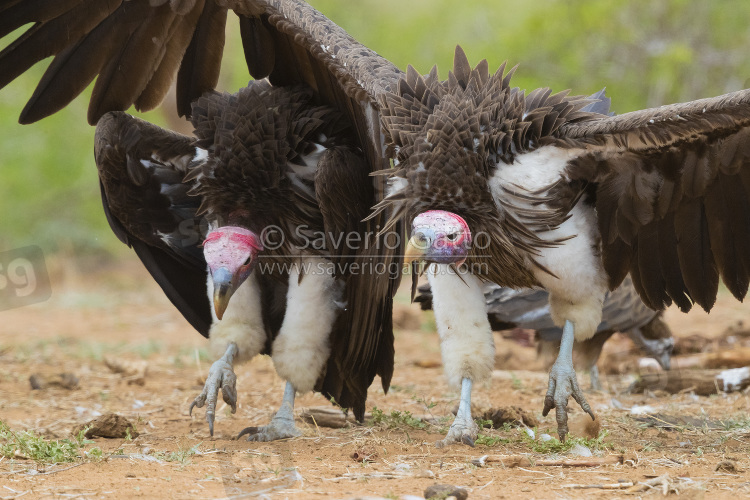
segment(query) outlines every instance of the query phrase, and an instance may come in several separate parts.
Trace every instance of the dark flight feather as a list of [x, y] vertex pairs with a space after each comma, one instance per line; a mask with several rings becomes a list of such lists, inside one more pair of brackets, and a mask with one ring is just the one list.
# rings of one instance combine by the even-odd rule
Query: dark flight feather
[[228, 11], [212, 0], [206, 0], [202, 13], [198, 21], [191, 41], [185, 53], [178, 71], [176, 89], [177, 108], [179, 116], [189, 116], [192, 102], [208, 91], [213, 90], [218, 82], [225, 40], [225, 28]]
[[195, 214], [199, 201], [186, 193], [191, 186], [181, 183], [187, 166], [195, 154], [195, 140], [171, 133], [122, 113], [105, 115], [97, 128], [95, 154], [100, 180], [103, 208], [111, 228], [121, 241], [134, 249], [146, 268], [171, 301], [196, 330], [206, 337], [212, 321], [206, 287], [206, 265], [200, 248], [202, 221]]
[[[689, 310], [694, 301], [708, 311], [715, 302], [719, 276], [740, 301], [747, 292], [750, 275], [747, 255], [750, 248], [750, 211], [748, 161], [750, 154], [747, 139], [750, 135], [750, 91], [740, 91], [719, 97], [635, 112], [618, 116], [567, 124], [560, 129], [561, 147], [586, 147], [585, 151], [570, 162], [567, 172], [571, 179], [594, 183], [605, 267], [613, 285], [622, 277], [622, 259], [628, 260], [628, 267], [640, 269], [640, 290], [645, 301], [654, 307], [666, 306], [665, 293], [683, 310]], [[629, 242], [640, 251], [629, 254], [622, 253]], [[654, 247], [654, 231], [658, 245]]]
[[260, 18], [240, 16], [240, 30], [246, 62], [250, 75], [257, 80], [264, 78], [270, 75], [274, 68], [276, 55], [273, 37]]

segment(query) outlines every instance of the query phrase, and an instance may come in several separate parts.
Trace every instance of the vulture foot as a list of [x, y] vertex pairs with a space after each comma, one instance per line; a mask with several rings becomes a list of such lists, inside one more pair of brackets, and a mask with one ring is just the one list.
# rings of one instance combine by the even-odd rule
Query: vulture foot
[[240, 432], [237, 439], [247, 434], [247, 441], [266, 442], [297, 437], [303, 434], [295, 425], [293, 410], [295, 395], [295, 390], [291, 383], [287, 382], [282, 403], [279, 409], [268, 425], [260, 427], [247, 427]]
[[441, 448], [453, 444], [462, 443], [472, 447], [478, 434], [478, 426], [471, 416], [471, 393], [472, 381], [467, 378], [463, 378], [462, 385], [461, 398], [456, 416], [450, 428], [446, 437], [442, 440], [436, 442], [436, 447]]
[[247, 441], [266, 442], [297, 437], [303, 434], [296, 426], [293, 418], [289, 419], [284, 417], [279, 417], [277, 414], [268, 425], [260, 427], [248, 427], [242, 430], [238, 435], [238, 439], [247, 434]]
[[222, 358], [213, 363], [210, 369], [202, 392], [198, 395], [190, 406], [189, 412], [191, 416], [194, 407], [202, 408], [207, 403], [206, 416], [206, 420], [209, 425], [210, 435], [213, 437], [215, 413], [219, 390], [221, 390], [223, 399], [227, 404], [231, 406], [233, 415], [236, 411], [237, 400], [236, 383], [236, 376], [233, 370], [233, 359], [237, 352], [237, 345], [231, 342]]
[[453, 444], [462, 443], [467, 445], [473, 447], [478, 434], [478, 425], [471, 419], [466, 420], [456, 417], [445, 438], [436, 442], [436, 448], [442, 448]]
[[558, 433], [560, 441], [564, 441], [568, 431], [568, 420], [567, 411], [568, 399], [572, 396], [586, 413], [595, 421], [595, 417], [578, 384], [572, 361], [572, 351], [574, 336], [573, 324], [566, 320], [559, 355], [550, 371], [549, 384], [542, 415], [546, 416], [552, 408], [556, 408], [556, 418], [558, 425]]

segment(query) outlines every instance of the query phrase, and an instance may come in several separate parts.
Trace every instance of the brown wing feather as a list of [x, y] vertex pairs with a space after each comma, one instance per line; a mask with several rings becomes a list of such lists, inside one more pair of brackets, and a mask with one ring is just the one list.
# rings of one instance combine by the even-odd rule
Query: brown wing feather
[[176, 89], [177, 109], [180, 116], [190, 116], [190, 105], [204, 93], [215, 88], [218, 81], [225, 39], [225, 27], [227, 19], [227, 8], [218, 6], [213, 0], [208, 0], [198, 21], [191, 41], [184, 55], [178, 72]]
[[[121, 47], [119, 56], [110, 59], [99, 75], [92, 93], [88, 114], [89, 123], [94, 123], [106, 112], [113, 109], [127, 109], [131, 104], [136, 103], [149, 82], [161, 85], [161, 88], [150, 87], [144, 104], [152, 105], [151, 98], [158, 97], [158, 104], [167, 90], [179, 62], [188, 44], [198, 18], [202, 11], [203, 1], [201, 0], [187, 16], [180, 16], [166, 4], [150, 12], [148, 16], [127, 38]], [[158, 74], [158, 79], [152, 82], [152, 78], [167, 54], [166, 68], [170, 73], [168, 78], [163, 74]]]
[[[16, 40], [0, 53], [0, 88], [6, 85], [39, 61], [58, 53], [68, 46], [76, 43], [93, 29], [103, 20], [114, 13], [122, 1], [116, 0], [101, 1], [89, 0], [82, 2], [67, 2], [63, 3], [70, 9], [53, 18], [49, 18], [45, 11], [39, 12], [30, 10], [31, 5], [27, 3], [19, 5], [29, 11], [18, 15], [23, 19], [28, 21], [39, 20]], [[15, 28], [21, 25], [14, 24], [9, 27]], [[3, 13], [2, 19], [9, 19]]]
[[[189, 185], [182, 182], [186, 170], [195, 153], [195, 139], [169, 132], [122, 113], [112, 113], [104, 116], [97, 127], [95, 142], [95, 158], [99, 174], [104, 211], [112, 229], [121, 241], [134, 249], [143, 263], [171, 301], [191, 324], [206, 337], [212, 320], [206, 288], [206, 265], [199, 245], [203, 239], [199, 233], [200, 219], [195, 215], [200, 200], [188, 195]], [[193, 235], [185, 231], [190, 224], [193, 230]]]
[[[178, 70], [196, 29], [196, 19], [203, 14], [198, 4], [198, 8], [193, 9], [188, 15], [180, 19], [173, 34], [168, 41], [162, 58], [147, 84], [134, 103], [137, 110], [146, 111], [155, 108], [163, 101]], [[205, 3], [201, 0], [200, 4]]]
[[20, 123], [31, 123], [47, 116], [61, 109], [82, 92], [119, 49], [132, 32], [136, 30], [142, 19], [148, 14], [150, 7], [142, 2], [127, 2], [127, 5], [122, 5], [82, 39], [73, 45], [69, 45], [59, 52], [45, 72], [34, 92], [21, 113]]
[[244, 16], [240, 16], [240, 32], [242, 40], [246, 63], [251, 76], [256, 79], [261, 79], [270, 75], [274, 67], [276, 57], [273, 36], [261, 20], [260, 18], [252, 18]]
[[562, 147], [581, 147], [581, 154], [568, 164], [568, 173], [572, 179], [591, 182], [596, 185], [596, 198], [605, 266], [613, 286], [620, 282], [624, 265], [616, 261], [626, 259], [631, 270], [640, 272], [634, 281], [645, 302], [653, 307], [664, 307], [672, 300], [685, 311], [695, 302], [708, 311], [714, 304], [720, 276], [735, 297], [741, 300], [746, 295], [750, 278], [750, 162], [750, 89], [713, 98], [599, 119], [566, 124], [556, 133]]

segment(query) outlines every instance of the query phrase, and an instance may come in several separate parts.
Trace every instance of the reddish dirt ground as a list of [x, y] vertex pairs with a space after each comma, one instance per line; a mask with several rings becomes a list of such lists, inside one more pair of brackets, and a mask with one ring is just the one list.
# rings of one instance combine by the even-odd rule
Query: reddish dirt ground
[[[700, 398], [689, 391], [677, 395], [626, 393], [635, 373], [603, 375], [606, 391], [587, 395], [606, 432], [602, 446], [591, 446], [595, 456], [624, 455], [624, 464], [573, 468], [541, 466], [533, 462], [540, 459], [576, 458], [563, 453], [537, 452], [522, 429], [484, 431], [493, 445], [434, 447], [459, 395], [443, 381], [438, 342], [431, 316], [409, 305], [405, 294], [400, 296], [396, 314], [396, 368], [391, 390], [386, 396], [376, 382], [369, 390], [368, 410], [407, 411], [416, 416], [436, 419], [434, 425], [416, 421], [421, 430], [394, 419], [343, 429], [321, 428], [298, 421], [305, 436], [284, 442], [256, 443], [233, 439], [244, 426], [266, 424], [280, 402], [283, 386], [267, 357], [236, 367], [240, 407], [233, 415], [222, 402], [217, 412], [216, 435], [210, 438], [202, 409], [189, 416], [187, 407], [200, 390], [211, 361], [205, 356], [206, 343], [174, 310], [137, 262], [129, 261], [90, 272], [91, 267], [52, 260], [53, 296], [46, 302], [0, 313], [0, 419], [15, 432], [30, 430], [49, 439], [69, 438], [73, 428], [101, 413], [114, 412], [133, 421], [140, 435], [133, 439], [96, 439], [84, 449], [101, 448], [102, 459], [82, 458], [70, 463], [43, 464], [19, 457], [0, 458], [0, 498], [334, 498], [422, 496], [426, 487], [439, 482], [467, 488], [470, 498], [618, 498], [662, 495], [662, 485], [631, 494], [624, 490], [574, 489], [571, 485], [599, 485], [630, 481], [636, 484], [664, 475], [667, 493], [687, 498], [726, 498], [750, 495], [750, 426], [748, 394], [740, 392]], [[540, 420], [536, 435], [553, 433], [554, 416], [540, 417], [547, 378], [531, 347], [521, 347], [496, 333], [498, 364], [492, 381], [475, 387], [474, 400], [479, 407], [519, 406]], [[723, 293], [710, 317], [698, 310], [686, 315], [670, 310], [665, 317], [677, 336], [719, 336], [728, 326], [747, 319], [750, 309]], [[685, 426], [668, 432], [635, 420], [630, 408], [649, 404], [651, 412], [719, 421], [719, 428]], [[618, 336], [608, 343], [599, 367], [604, 373], [638, 366], [629, 341]], [[53, 375], [71, 371], [81, 380], [78, 389], [49, 388], [32, 391], [28, 381], [31, 374]], [[107, 355], [122, 361], [147, 362], [148, 371], [142, 386], [108, 369], [102, 358]], [[471, 462], [483, 455], [523, 454], [531, 458], [531, 465], [513, 468], [495, 464], [477, 466]], [[309, 394], [298, 398], [297, 409], [330, 406], [321, 395]], [[581, 410], [571, 405], [572, 421], [583, 422]], [[351, 458], [355, 451], [372, 459], [363, 463]], [[723, 461], [731, 461], [731, 467], [716, 468]], [[585, 374], [578, 377], [587, 386]]]

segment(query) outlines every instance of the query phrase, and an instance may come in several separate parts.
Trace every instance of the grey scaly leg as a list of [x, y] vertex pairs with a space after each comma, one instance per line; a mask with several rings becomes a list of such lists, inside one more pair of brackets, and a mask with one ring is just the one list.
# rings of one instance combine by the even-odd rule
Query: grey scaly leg
[[231, 406], [233, 415], [236, 411], [237, 398], [236, 385], [236, 376], [233, 370], [233, 358], [238, 354], [238, 349], [236, 343], [230, 343], [225, 353], [220, 359], [213, 363], [210, 369], [202, 393], [198, 395], [190, 406], [189, 412], [191, 416], [194, 407], [202, 408], [207, 402], [206, 419], [209, 425], [210, 435], [213, 436], [214, 428], [215, 411], [219, 389], [221, 388], [223, 399], [226, 403]]
[[591, 384], [591, 389], [595, 391], [603, 391], [603, 387], [601, 383], [598, 368], [596, 364], [595, 364], [589, 368], [589, 373]]
[[248, 435], [247, 440], [264, 442], [296, 437], [302, 434], [295, 424], [293, 411], [296, 391], [291, 383], [287, 382], [285, 388], [282, 404], [268, 425], [260, 427], [249, 427], [242, 430], [238, 435], [238, 439], [244, 435]]
[[443, 440], [437, 442], [436, 447], [441, 448], [456, 443], [463, 443], [473, 447], [478, 433], [478, 427], [471, 414], [471, 400], [472, 380], [468, 378], [463, 378], [462, 383], [461, 398], [456, 416], [446, 436]]
[[563, 331], [559, 354], [550, 371], [549, 384], [544, 405], [543, 416], [547, 415], [552, 408], [556, 408], [556, 418], [558, 425], [558, 433], [561, 441], [564, 441], [568, 431], [568, 424], [567, 409], [568, 399], [572, 396], [586, 413], [588, 413], [594, 421], [595, 417], [578, 384], [572, 358], [574, 340], [574, 327], [572, 323], [566, 320]]

